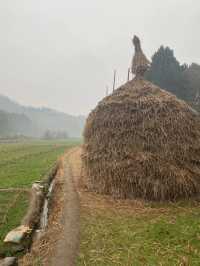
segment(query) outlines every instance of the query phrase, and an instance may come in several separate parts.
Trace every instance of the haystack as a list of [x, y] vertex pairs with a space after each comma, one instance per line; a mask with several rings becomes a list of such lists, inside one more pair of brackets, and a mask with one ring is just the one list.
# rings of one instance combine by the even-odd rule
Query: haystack
[[111, 195], [116, 198], [141, 198], [151, 200], [176, 200], [180, 198], [189, 198], [200, 194], [200, 121], [198, 113], [189, 107], [185, 102], [178, 99], [173, 95], [163, 90], [149, 82], [142, 79], [134, 79], [118, 89], [111, 95], [103, 99], [88, 117], [84, 134], [83, 163], [85, 174], [88, 179], [88, 189], [99, 193]]

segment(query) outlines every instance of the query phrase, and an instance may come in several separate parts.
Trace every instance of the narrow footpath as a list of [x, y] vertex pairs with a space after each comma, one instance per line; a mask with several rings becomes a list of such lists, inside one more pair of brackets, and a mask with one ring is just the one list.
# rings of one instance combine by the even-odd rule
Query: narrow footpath
[[55, 179], [55, 185], [52, 194], [50, 209], [50, 214], [48, 226], [42, 237], [38, 240], [34, 241], [31, 251], [21, 260], [19, 265], [24, 266], [34, 266], [38, 265], [47, 266], [72, 266], [76, 265], [76, 258], [79, 250], [80, 220], [80, 202], [78, 193], [76, 189], [76, 183], [73, 178], [74, 174], [72, 172], [71, 159], [76, 152], [81, 148], [73, 148], [66, 153], [61, 159], [60, 168]]

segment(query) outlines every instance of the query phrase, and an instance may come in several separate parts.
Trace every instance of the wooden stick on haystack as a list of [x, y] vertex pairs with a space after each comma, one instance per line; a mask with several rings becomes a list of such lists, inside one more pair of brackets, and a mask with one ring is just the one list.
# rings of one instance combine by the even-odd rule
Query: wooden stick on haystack
[[114, 70], [114, 74], [113, 85], [113, 91], [114, 93], [116, 82], [116, 76], [117, 72], [118, 71]]
[[130, 71], [131, 71], [129, 67], [128, 70], [127, 81], [131, 80], [130, 79]]
[[136, 36], [134, 36], [133, 41], [132, 39], [135, 49], [135, 54], [132, 61], [132, 73], [136, 75], [136, 78], [143, 78], [145, 73], [149, 68], [150, 64], [150, 62], [144, 54], [141, 47], [140, 39]]

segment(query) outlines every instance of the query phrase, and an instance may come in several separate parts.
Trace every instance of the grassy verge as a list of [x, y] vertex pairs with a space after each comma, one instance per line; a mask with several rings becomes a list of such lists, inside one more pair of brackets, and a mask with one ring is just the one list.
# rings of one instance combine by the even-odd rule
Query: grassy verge
[[114, 265], [127, 266], [141, 266], [145, 265], [152, 266], [161, 265], [168, 266], [192, 265], [196, 266], [200, 264], [200, 209], [198, 204], [192, 207], [188, 204], [184, 208], [178, 205], [169, 205], [164, 208], [148, 206], [147, 211], [137, 212], [137, 210], [132, 212], [119, 210], [118, 211], [108, 210], [95, 210], [89, 213], [86, 208], [82, 213], [81, 224], [81, 244], [80, 255], [78, 259], [77, 265], [92, 266], [110, 266]]
[[20, 225], [21, 220], [24, 215], [25, 215], [27, 207], [28, 207], [28, 197], [29, 199], [28, 193], [22, 192], [0, 192], [0, 256], [6, 253], [9, 255], [9, 253], [3, 245], [3, 241], [7, 233], [14, 228]]

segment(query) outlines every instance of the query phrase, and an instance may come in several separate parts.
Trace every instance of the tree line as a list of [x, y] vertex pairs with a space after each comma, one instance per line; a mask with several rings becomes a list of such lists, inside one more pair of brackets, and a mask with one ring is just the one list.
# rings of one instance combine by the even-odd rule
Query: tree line
[[176, 58], [173, 50], [168, 47], [161, 46], [156, 53], [152, 56], [152, 62], [151, 66], [149, 70], [146, 74], [146, 79], [174, 94], [179, 98], [184, 100], [191, 104], [194, 107], [200, 111], [200, 65], [193, 63], [191, 65], [185, 64], [180, 64]]

